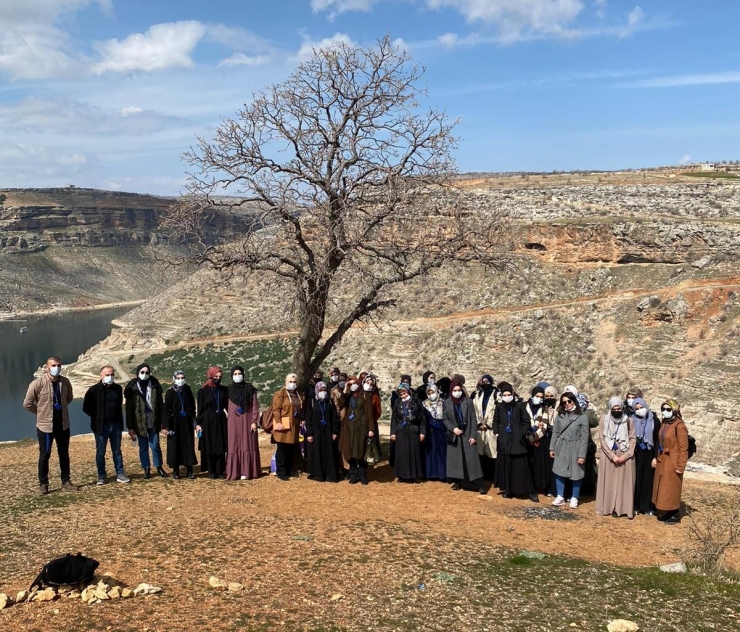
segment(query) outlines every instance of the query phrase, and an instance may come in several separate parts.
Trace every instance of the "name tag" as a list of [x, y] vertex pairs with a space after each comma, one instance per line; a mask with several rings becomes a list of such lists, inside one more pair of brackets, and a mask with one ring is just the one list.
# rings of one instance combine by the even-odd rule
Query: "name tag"
[[187, 412], [185, 410], [181, 410], [180, 412], [180, 416], [184, 418], [185, 417], [187, 417]]
[[642, 450], [648, 449], [645, 443], [644, 442], [640, 442], [638, 445], [638, 447]]
[[613, 451], [617, 451], [619, 448], [618, 444], [615, 442], [614, 444], [613, 442], [612, 449]]
[[244, 414], [244, 410], [240, 407], [238, 407], [236, 411], [236, 412], [238, 415], [242, 415]]
[[354, 413], [351, 413], [349, 416], [349, 421], [353, 421], [355, 417]]
[[512, 430], [510, 426], [507, 426], [505, 429], [506, 433], [511, 434], [512, 432]]
[[57, 402], [53, 406], [55, 410], [62, 410], [62, 406], [61, 404]]

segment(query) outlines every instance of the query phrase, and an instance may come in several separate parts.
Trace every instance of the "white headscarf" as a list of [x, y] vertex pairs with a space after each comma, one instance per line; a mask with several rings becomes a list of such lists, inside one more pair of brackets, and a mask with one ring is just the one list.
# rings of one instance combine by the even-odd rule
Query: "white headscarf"
[[615, 442], [622, 453], [627, 452], [629, 445], [628, 416], [623, 412], [620, 419], [615, 419], [612, 415], [612, 407], [617, 406], [623, 407], [623, 403], [619, 397], [612, 397], [609, 401], [607, 414], [604, 418], [604, 435], [607, 446], [613, 450]]

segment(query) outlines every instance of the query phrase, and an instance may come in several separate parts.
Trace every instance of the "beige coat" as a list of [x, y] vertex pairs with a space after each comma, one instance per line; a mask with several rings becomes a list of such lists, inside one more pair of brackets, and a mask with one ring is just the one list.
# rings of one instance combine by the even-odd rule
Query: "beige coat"
[[[619, 447], [615, 452], [605, 439], [605, 428], [611, 415], [610, 411], [601, 421], [598, 428], [600, 445], [599, 473], [597, 481], [596, 506], [596, 513], [600, 515], [611, 515], [614, 511], [620, 516], [625, 515], [632, 519], [634, 515], [634, 496], [636, 472], [636, 468], [634, 455], [636, 443], [634, 424], [631, 418], [626, 419], [629, 439], [629, 447], [625, 453]], [[626, 457], [626, 462], [616, 465], [613, 460], [618, 457]]]
[[[29, 385], [23, 404], [25, 409], [36, 415], [36, 426], [42, 432], [53, 433], [53, 410], [54, 401], [52, 381], [48, 373], [44, 373]], [[62, 408], [63, 430], [69, 429], [69, 421], [68, 406], [73, 400], [73, 393], [71, 383], [66, 377], [60, 376], [58, 380], [60, 385], [60, 396]]]
[[669, 423], [664, 421], [659, 432], [659, 441], [662, 442], [663, 452], [656, 451], [657, 465], [655, 471], [652, 500], [658, 510], [665, 511], [671, 511], [680, 509], [683, 475], [688, 459], [688, 431], [684, 422], [680, 419]]
[[478, 426], [485, 425], [487, 428], [477, 430], [477, 445], [479, 455], [485, 456], [493, 459], [497, 458], [497, 439], [492, 429], [494, 416], [497, 403], [493, 393], [489, 400], [485, 416], [482, 411], [483, 403], [483, 392], [478, 392], [473, 399], [473, 403], [476, 415]]

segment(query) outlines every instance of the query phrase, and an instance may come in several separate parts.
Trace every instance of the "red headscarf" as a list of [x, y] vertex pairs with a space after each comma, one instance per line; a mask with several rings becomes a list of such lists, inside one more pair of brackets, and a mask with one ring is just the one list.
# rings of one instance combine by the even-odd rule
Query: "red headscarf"
[[459, 387], [462, 391], [462, 395], [459, 399], [459, 401], [463, 401], [462, 400], [465, 396], [465, 391], [461, 382], [456, 379], [451, 381], [450, 388], [450, 395], [454, 401], [456, 399], [452, 394], [455, 387]]
[[215, 377], [219, 372], [223, 372], [222, 371], [221, 367], [217, 366], [209, 366], [207, 373], [207, 379], [203, 386], [204, 387], [217, 388], [218, 385], [213, 382], [211, 378]]

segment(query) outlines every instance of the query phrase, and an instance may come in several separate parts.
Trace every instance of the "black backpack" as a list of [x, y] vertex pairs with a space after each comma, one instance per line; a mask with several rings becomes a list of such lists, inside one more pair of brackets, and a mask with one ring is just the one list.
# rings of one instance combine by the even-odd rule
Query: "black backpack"
[[691, 459], [697, 451], [697, 446], [695, 438], [689, 434], [688, 437], [688, 459]]
[[55, 559], [45, 565], [42, 569], [38, 576], [31, 585], [30, 590], [36, 585], [41, 589], [45, 584], [55, 586], [90, 582], [93, 578], [96, 570], [99, 566], [99, 562], [91, 558], [85, 557], [79, 553], [76, 555], [68, 554], [63, 557]]

